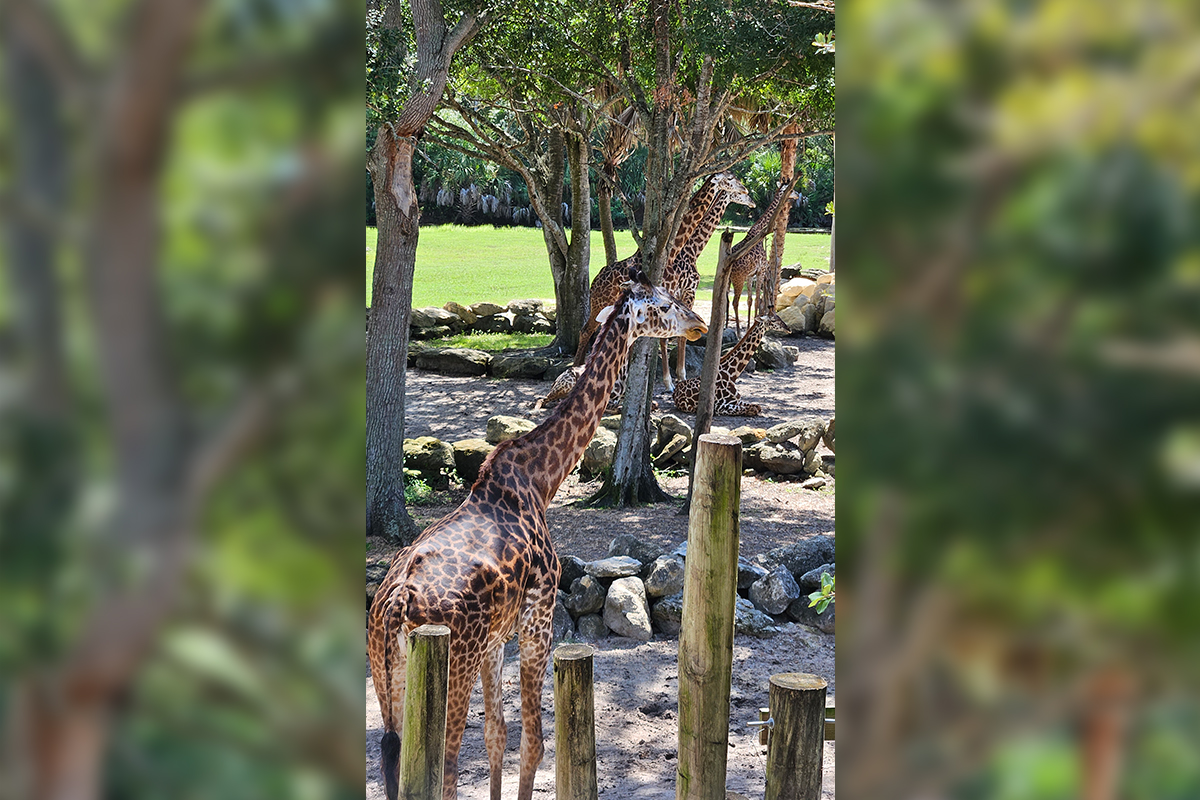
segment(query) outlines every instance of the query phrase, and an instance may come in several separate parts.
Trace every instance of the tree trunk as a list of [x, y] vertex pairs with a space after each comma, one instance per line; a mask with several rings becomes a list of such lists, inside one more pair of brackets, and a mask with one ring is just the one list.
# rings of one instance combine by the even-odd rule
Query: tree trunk
[[[597, 194], [599, 209], [599, 218], [603, 242], [605, 250], [605, 260], [606, 266], [610, 266], [618, 261], [617, 249], [615, 239], [615, 234], [613, 226], [611, 205], [614, 189], [601, 179], [597, 186]], [[615, 169], [611, 174], [606, 170], [612, 180], [616, 180]]]
[[573, 354], [578, 347], [580, 335], [586, 323], [590, 307], [590, 247], [591, 197], [589, 175], [589, 161], [590, 145], [586, 134], [572, 133], [567, 136], [567, 155], [569, 164], [571, 187], [571, 233], [564, 273], [561, 281], [556, 279], [556, 343], [560, 352]]
[[[756, 308], [760, 309], [769, 308], [774, 309], [780, 282], [780, 271], [782, 262], [787, 225], [790, 211], [785, 208], [778, 216], [773, 228], [773, 235], [767, 272], [762, 285], [757, 288]], [[797, 150], [797, 139], [789, 138], [781, 141], [780, 145], [781, 157], [781, 183], [785, 186], [792, 181], [795, 173]], [[787, 129], [786, 133], [799, 133], [799, 126], [793, 125]], [[785, 197], [784, 204], [788, 203]]]
[[378, 238], [372, 288], [372, 307], [366, 347], [366, 532], [368, 536], [379, 536], [408, 545], [418, 531], [405, 506], [403, 472], [404, 398], [414, 268], [419, 232], [419, 213], [412, 175], [412, 159], [415, 149], [415, 138], [398, 134], [392, 126], [384, 125], [379, 129], [369, 162], [375, 192]]

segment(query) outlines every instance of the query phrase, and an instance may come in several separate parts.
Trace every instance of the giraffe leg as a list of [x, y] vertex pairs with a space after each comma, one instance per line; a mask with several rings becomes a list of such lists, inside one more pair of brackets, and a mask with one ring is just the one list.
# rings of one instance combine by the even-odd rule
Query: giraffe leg
[[674, 392], [674, 385], [670, 373], [668, 348], [666, 339], [660, 339], [660, 359], [664, 386], [667, 392]]
[[507, 728], [504, 718], [502, 698], [502, 671], [504, 656], [504, 648], [501, 644], [495, 646], [485, 655], [482, 667], [482, 674], [485, 720], [485, 740], [489, 763], [491, 800], [500, 800], [503, 757], [507, 738]]
[[535, 773], [544, 753], [542, 722], [542, 697], [551, 650], [553, 603], [556, 594], [551, 590], [545, 590], [528, 600], [520, 622], [520, 668], [522, 731], [518, 800], [531, 800]]
[[676, 378], [681, 381], [686, 379], [686, 339], [682, 337], [677, 339], [676, 364]]
[[486, 639], [487, 626], [485, 620], [477, 619], [474, 625], [466, 625], [462, 635], [452, 629], [449, 657], [443, 791], [443, 800], [456, 800], [457, 794], [459, 752], [465, 727], [471, 692], [479, 672], [484, 656], [482, 648]]

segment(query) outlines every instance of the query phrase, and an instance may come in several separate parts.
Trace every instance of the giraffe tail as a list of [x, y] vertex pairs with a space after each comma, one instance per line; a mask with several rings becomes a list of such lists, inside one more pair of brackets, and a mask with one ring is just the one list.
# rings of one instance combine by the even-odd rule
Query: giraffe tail
[[396, 729], [402, 725], [404, 698], [405, 665], [403, 661], [405, 655], [406, 639], [404, 624], [408, 602], [409, 589], [405, 587], [394, 599], [388, 613], [390, 619], [387, 629], [395, 634], [385, 636], [384, 653], [385, 677], [388, 690], [389, 708], [385, 710], [385, 732], [381, 740], [381, 771], [383, 775], [387, 800], [397, 800], [399, 793], [399, 779], [398, 774], [401, 745], [401, 739]]
[[385, 786], [385, 793], [388, 800], [397, 800], [399, 791], [398, 780], [398, 773], [400, 750], [400, 736], [394, 731], [387, 731], [383, 736], [381, 742], [381, 760], [382, 770]]

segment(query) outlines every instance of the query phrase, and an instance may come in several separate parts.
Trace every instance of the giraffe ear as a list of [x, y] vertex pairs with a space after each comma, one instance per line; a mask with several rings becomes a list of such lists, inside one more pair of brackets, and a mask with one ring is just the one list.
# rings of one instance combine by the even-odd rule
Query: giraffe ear
[[610, 305], [601, 310], [597, 316], [597, 324], [602, 325], [607, 321], [614, 311], [615, 306]]

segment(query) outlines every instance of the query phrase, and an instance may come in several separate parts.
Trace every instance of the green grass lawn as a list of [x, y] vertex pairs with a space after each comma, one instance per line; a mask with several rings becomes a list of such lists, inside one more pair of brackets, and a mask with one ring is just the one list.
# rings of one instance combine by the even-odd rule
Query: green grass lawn
[[[421, 228], [414, 279], [413, 307], [440, 306], [452, 300], [467, 305], [481, 300], [503, 304], [513, 299], [538, 298], [553, 300], [553, 283], [541, 229], [520, 227], [503, 228], [444, 225]], [[783, 264], [800, 263], [827, 269], [830, 240], [827, 234], [788, 234]], [[720, 235], [714, 235], [701, 255], [697, 265], [701, 277], [700, 290], [712, 290]], [[377, 230], [367, 227], [366, 232], [366, 300], [369, 307]], [[600, 231], [591, 233], [591, 273], [593, 277], [604, 265], [604, 250]], [[629, 231], [617, 231], [618, 255], [623, 258], [633, 253], [636, 247]]]

